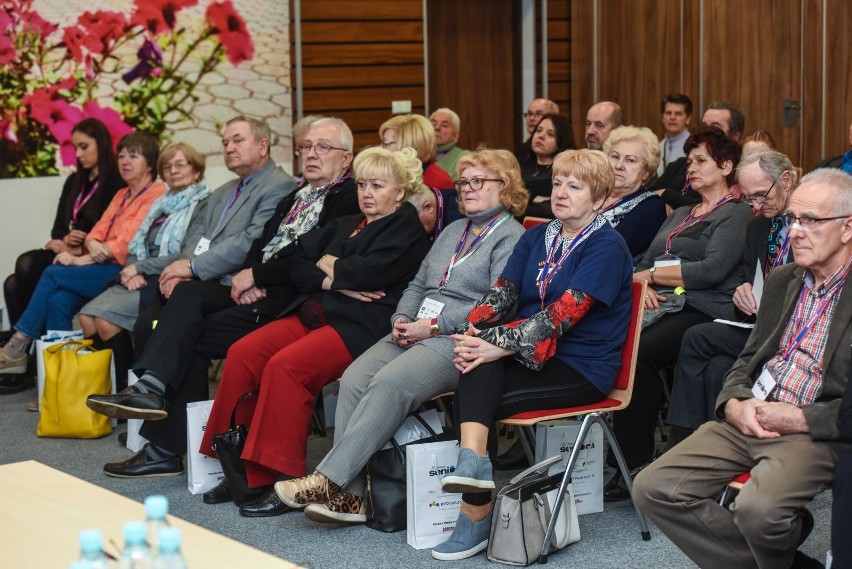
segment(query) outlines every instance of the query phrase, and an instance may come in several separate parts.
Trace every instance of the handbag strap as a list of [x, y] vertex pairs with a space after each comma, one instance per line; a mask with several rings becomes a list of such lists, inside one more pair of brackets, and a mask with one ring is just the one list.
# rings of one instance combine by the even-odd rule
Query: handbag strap
[[250, 397], [257, 396], [259, 392], [256, 390], [252, 390], [241, 395], [236, 402], [232, 411], [230, 418], [230, 429], [232, 430], [236, 429], [236, 414], [239, 407], [241, 403]]
[[515, 484], [527, 477], [534, 475], [539, 476], [543, 475], [553, 466], [559, 463], [563, 458], [562, 454], [557, 454], [531, 466], [514, 477], [509, 481], [509, 485]]
[[45, 350], [51, 353], [56, 353], [62, 350], [72, 350], [76, 352], [82, 349], [88, 349], [92, 351], [98, 351], [94, 348], [92, 339], [85, 339], [81, 340], [68, 340], [56, 343], [46, 348]]
[[[438, 436], [436, 433], [428, 423], [419, 413], [415, 411], [411, 414], [429, 433], [434, 442], [438, 442]], [[391, 437], [389, 441], [394, 450], [401, 458], [405, 458], [405, 453], [394, 437]]]

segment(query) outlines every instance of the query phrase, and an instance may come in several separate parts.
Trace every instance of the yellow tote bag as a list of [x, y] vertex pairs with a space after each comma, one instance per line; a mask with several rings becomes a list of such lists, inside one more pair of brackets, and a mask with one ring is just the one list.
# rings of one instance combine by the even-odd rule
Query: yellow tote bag
[[110, 418], [92, 411], [86, 405], [87, 395], [94, 393], [109, 393], [111, 389], [110, 369], [112, 350], [93, 350], [91, 340], [73, 340], [52, 345], [44, 350], [45, 379], [40, 416], [36, 434], [41, 437], [90, 438], [99, 438], [112, 433]]

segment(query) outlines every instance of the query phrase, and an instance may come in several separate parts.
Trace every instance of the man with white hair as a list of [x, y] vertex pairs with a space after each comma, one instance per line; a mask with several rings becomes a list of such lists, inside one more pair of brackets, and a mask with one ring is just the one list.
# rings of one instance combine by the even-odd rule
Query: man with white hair
[[460, 133], [460, 119], [457, 113], [447, 107], [436, 109], [430, 116], [430, 120], [435, 130], [437, 149], [436, 162], [438, 166], [449, 174], [452, 179], [457, 179], [456, 165], [459, 159], [471, 152], [460, 148], [457, 145]]

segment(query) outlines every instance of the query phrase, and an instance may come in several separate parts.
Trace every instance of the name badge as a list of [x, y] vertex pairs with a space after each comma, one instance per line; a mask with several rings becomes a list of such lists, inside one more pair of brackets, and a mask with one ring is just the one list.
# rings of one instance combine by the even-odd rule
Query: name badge
[[427, 298], [425, 298], [417, 314], [417, 319], [426, 318], [435, 318], [440, 314], [445, 305], [445, 304], [438, 301]]
[[199, 241], [193, 253], [195, 256], [200, 255], [209, 250], [211, 241], [209, 239], [202, 237]]
[[674, 255], [668, 254], [664, 254], [657, 257], [654, 261], [654, 266], [657, 268], [671, 266], [679, 266], [681, 263], [681, 259]]
[[765, 367], [755, 382], [752, 388], [752, 393], [754, 397], [762, 401], [765, 401], [776, 385], [776, 382], [767, 368]]

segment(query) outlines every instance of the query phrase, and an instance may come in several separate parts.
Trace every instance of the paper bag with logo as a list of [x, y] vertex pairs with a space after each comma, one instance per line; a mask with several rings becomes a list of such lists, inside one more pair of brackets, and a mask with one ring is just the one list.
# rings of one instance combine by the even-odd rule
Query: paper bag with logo
[[459, 512], [461, 501], [461, 494], [452, 494], [441, 492], [441, 477], [454, 471], [459, 449], [457, 441], [440, 441], [431, 443], [417, 444], [409, 444], [406, 448], [407, 484], [407, 543], [416, 549], [431, 548], [447, 540], [453, 531]]
[[[603, 511], [603, 433], [601, 427], [595, 424], [591, 428], [586, 438], [584, 446], [580, 452], [572, 474], [572, 480], [577, 512], [580, 515]], [[562, 454], [563, 460], [551, 469], [549, 473], [563, 472], [580, 429], [580, 421], [552, 421], [537, 425], [535, 461], [539, 462], [553, 455]]]
[[199, 494], [212, 489], [223, 479], [224, 475], [218, 459], [209, 457], [199, 452], [204, 433], [213, 404], [213, 400], [193, 402], [187, 404], [187, 486], [190, 493]]

